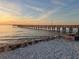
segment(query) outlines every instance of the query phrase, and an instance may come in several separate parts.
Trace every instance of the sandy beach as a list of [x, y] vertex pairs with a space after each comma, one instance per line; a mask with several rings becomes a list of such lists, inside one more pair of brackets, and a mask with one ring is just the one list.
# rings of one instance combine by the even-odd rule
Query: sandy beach
[[28, 47], [22, 48], [21, 48], [11, 51], [0, 53], [0, 59], [79, 59], [79, 42], [75, 41], [68, 41], [61, 39], [56, 39], [54, 40], [42, 42], [40, 42], [36, 44], [27, 46]]

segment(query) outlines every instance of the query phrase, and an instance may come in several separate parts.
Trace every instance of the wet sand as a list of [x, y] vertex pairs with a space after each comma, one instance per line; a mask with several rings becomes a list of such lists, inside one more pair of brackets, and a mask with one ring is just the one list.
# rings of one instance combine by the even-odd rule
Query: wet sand
[[75, 41], [68, 41], [61, 39], [58, 39], [49, 41], [41, 42], [37, 43], [39, 44], [30, 45], [24, 48], [20, 48], [12, 51], [0, 53], [0, 59], [79, 59], [79, 42]]

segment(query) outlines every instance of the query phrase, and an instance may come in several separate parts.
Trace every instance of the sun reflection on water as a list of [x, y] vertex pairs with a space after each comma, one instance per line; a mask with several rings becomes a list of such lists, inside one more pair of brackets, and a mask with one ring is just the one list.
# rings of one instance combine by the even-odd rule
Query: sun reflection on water
[[13, 28], [13, 26], [9, 25], [0, 25], [0, 39], [10, 36], [16, 35], [15, 34], [16, 30], [17, 29]]

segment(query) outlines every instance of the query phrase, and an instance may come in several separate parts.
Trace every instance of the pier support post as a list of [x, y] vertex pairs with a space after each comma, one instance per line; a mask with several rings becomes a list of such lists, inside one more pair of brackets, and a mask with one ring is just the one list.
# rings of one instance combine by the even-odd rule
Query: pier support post
[[38, 30], [38, 27], [36, 27], [36, 30]]
[[78, 29], [77, 33], [79, 36], [79, 28], [76, 29]]
[[51, 32], [52, 31], [52, 27], [50, 27]]
[[62, 29], [62, 33], [66, 33], [66, 28], [64, 26]]
[[47, 27], [47, 30], [49, 30], [49, 27]]
[[52, 27], [52, 32], [54, 28], [55, 27]]
[[73, 33], [73, 28], [71, 26], [69, 29], [69, 33]]
[[49, 26], [48, 28], [49, 32], [51, 29]]
[[57, 27], [57, 32], [60, 32], [60, 27]]
[[55, 27], [52, 27], [52, 31], [55, 31]]
[[49, 32], [51, 29], [51, 27], [48, 27]]
[[45, 29], [48, 30], [48, 27]]
[[36, 27], [33, 28], [36, 29]]
[[36, 30], [38, 30], [38, 27], [36, 27]]

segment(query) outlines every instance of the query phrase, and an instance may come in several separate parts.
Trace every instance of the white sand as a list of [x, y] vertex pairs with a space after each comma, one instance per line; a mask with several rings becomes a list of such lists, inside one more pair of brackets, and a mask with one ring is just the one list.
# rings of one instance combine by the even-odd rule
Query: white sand
[[54, 40], [46, 42], [41, 42], [37, 44], [30, 46], [28, 46], [24, 48], [20, 48], [13, 51], [6, 52], [2, 53], [0, 53], [0, 59], [79, 59], [79, 42], [71, 41], [72, 42], [68, 41], [67, 41], [60, 39], [62, 40]]

